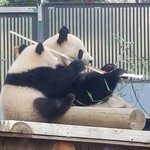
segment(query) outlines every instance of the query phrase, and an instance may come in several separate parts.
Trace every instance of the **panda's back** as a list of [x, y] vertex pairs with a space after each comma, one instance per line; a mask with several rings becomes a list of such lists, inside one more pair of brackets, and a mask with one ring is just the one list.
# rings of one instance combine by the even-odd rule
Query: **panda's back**
[[[38, 121], [46, 121], [42, 119], [43, 118], [38, 116], [40, 116], [36, 110], [33, 105], [33, 101], [37, 98], [40, 97], [44, 97], [44, 95], [40, 92], [34, 89], [26, 87], [17, 86], [5, 84], [1, 92], [1, 102], [3, 115], [3, 119], [8, 120], [17, 120]], [[10, 94], [7, 94], [8, 93]]]

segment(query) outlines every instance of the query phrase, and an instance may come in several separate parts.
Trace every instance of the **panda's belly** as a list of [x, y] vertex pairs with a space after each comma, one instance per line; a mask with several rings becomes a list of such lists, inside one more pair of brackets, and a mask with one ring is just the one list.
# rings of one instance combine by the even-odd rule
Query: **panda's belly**
[[44, 97], [44, 95], [38, 91], [35, 90], [30, 88], [24, 87], [15, 86], [9, 85], [4, 85], [3, 89], [1, 93], [1, 99], [2, 111], [3, 119], [8, 120], [18, 120], [35, 121], [46, 122], [46, 120], [41, 117], [41, 116], [36, 110], [33, 106], [33, 102], [36, 98], [40, 97]]

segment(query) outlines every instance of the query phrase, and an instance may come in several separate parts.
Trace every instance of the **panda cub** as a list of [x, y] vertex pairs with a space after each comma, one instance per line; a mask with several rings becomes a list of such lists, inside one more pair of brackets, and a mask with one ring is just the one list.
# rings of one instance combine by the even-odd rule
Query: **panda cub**
[[12, 65], [9, 70], [3, 87], [1, 93], [0, 99], [2, 106], [3, 119], [8, 120], [20, 120], [33, 121], [46, 122], [50, 122], [57, 117], [58, 117], [67, 111], [70, 107], [75, 98], [74, 94], [70, 93], [70, 89], [72, 88], [73, 84], [80, 72], [84, 70], [85, 66], [81, 60], [77, 60], [73, 61], [67, 66], [57, 66], [58, 62], [58, 58], [55, 57], [51, 52], [49, 48], [42, 46], [44, 45], [40, 43], [36, 45], [27, 46], [29, 47], [24, 46], [23, 45], [24, 49], [19, 56]]

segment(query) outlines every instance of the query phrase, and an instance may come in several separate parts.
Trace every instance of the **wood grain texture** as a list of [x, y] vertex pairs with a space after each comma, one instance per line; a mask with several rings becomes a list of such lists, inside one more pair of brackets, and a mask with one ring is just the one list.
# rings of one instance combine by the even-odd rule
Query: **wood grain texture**
[[126, 129], [130, 129], [141, 130], [144, 128], [146, 120], [144, 113], [140, 110], [135, 108], [112, 108], [94, 107], [71, 107], [65, 114], [56, 120], [53, 121], [56, 123], [60, 123], [67, 124], [78, 125], [104, 127], [117, 128]]

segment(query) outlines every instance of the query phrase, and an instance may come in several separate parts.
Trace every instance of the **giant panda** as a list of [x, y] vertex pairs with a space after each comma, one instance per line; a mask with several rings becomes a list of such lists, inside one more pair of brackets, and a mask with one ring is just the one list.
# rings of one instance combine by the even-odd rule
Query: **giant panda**
[[[105, 71], [107, 73], [101, 74], [97, 73], [93, 71], [85, 73], [79, 74], [78, 78], [76, 79], [72, 88], [71, 87], [71, 92], [75, 94], [76, 98], [76, 101], [74, 101], [74, 105], [79, 106], [87, 106], [99, 103], [99, 102], [102, 103], [98, 106], [105, 107], [129, 107], [129, 106], [126, 102], [116, 95], [114, 95], [114, 91], [117, 85], [121, 79], [120, 76], [121, 75], [125, 72], [127, 72], [125, 70], [116, 68], [115, 65], [111, 64], [106, 64], [106, 65], [101, 68], [101, 69]], [[59, 31], [59, 33], [49, 38], [43, 42], [44, 45], [71, 58], [76, 59], [80, 59], [87, 65], [91, 63], [92, 63], [93, 59], [87, 51], [83, 43], [80, 39], [73, 35], [69, 33], [69, 31], [64, 25]], [[58, 55], [55, 55], [59, 58], [59, 63], [64, 65], [70, 63], [70, 61], [63, 57]]]
[[70, 88], [71, 88], [79, 73], [85, 69], [84, 63], [80, 60], [76, 60], [72, 61], [69, 65], [63, 66], [57, 66], [58, 62], [58, 58], [57, 58], [51, 53], [50, 49], [45, 46], [41, 43], [35, 45], [28, 46], [24, 46], [23, 50], [19, 56], [12, 65], [9, 70], [7, 75], [3, 86], [1, 91], [0, 100], [2, 107], [3, 119], [8, 120], [20, 120], [42, 122], [50, 122], [57, 117], [58, 117], [67, 111], [72, 104], [75, 98], [74, 94], [70, 93]]
[[[107, 73], [101, 74], [92, 71], [90, 72], [79, 74], [72, 87], [71, 89], [70, 87], [70, 92], [74, 93], [76, 98], [73, 104], [73, 105], [80, 106], [87, 106], [95, 104], [100, 104], [99, 107], [129, 107], [131, 106], [127, 103], [121, 98], [114, 94], [114, 91], [117, 85], [121, 79], [120, 76], [122, 74], [126, 71], [122, 69], [117, 69], [115, 65], [111, 64], [107, 64], [100, 69], [103, 70]], [[49, 38], [45, 41], [43, 42], [43, 46], [44, 45], [73, 59], [77, 59], [81, 60], [87, 65], [91, 63], [92, 63], [93, 59], [89, 53], [87, 51], [82, 41], [77, 37], [69, 33], [69, 31], [64, 25], [59, 31], [59, 33]], [[64, 65], [68, 65], [71, 61], [63, 57], [56, 54], [54, 55], [58, 57], [59, 64]], [[16, 52], [21, 53], [24, 46], [23, 44]]]
[[[69, 30], [64, 26], [60, 29], [59, 33], [49, 38], [43, 42], [43, 46], [44, 45], [54, 50], [67, 56], [72, 59], [81, 59], [84, 63], [86, 65], [90, 65], [88, 64], [92, 63], [93, 59], [89, 53], [87, 51], [83, 43], [79, 38], [72, 34], [69, 34]], [[54, 54], [58, 59], [60, 64], [65, 65], [70, 63], [70, 60], [67, 59], [59, 55], [55, 54]]]

